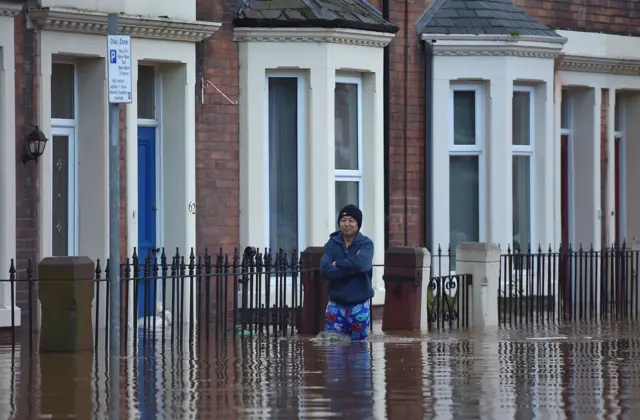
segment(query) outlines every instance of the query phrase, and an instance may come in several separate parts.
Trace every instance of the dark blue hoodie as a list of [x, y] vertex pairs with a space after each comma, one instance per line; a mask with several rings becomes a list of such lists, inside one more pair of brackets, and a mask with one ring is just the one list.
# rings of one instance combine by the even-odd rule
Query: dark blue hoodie
[[[374, 245], [371, 239], [359, 232], [353, 240], [350, 246], [346, 247], [342, 233], [338, 231], [331, 234], [325, 246], [320, 268], [323, 277], [330, 280], [328, 291], [330, 298], [336, 303], [344, 305], [358, 304], [367, 301], [375, 295], [371, 283], [372, 260], [374, 251]], [[335, 260], [336, 266], [331, 265]]]

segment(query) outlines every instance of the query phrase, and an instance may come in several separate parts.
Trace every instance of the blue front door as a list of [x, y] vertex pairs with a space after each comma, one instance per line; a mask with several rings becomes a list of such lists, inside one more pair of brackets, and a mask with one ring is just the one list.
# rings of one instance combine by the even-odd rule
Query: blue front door
[[[143, 269], [146, 258], [150, 256], [152, 263], [155, 259], [157, 254], [156, 229], [156, 215], [157, 211], [156, 194], [156, 129], [152, 127], [138, 127], [138, 247], [138, 254], [140, 262], [140, 276], [144, 275]], [[156, 292], [155, 281], [144, 279], [139, 281], [138, 292], [138, 318], [155, 315]], [[152, 269], [148, 275], [154, 274]]]

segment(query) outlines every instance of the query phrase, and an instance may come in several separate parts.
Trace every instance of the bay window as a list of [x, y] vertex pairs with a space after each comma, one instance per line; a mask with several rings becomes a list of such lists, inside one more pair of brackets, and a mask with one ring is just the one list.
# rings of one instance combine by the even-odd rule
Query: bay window
[[336, 224], [338, 214], [341, 208], [348, 204], [353, 204], [357, 206], [362, 206], [362, 88], [361, 79], [357, 77], [336, 76], [335, 89], [335, 206]]
[[303, 160], [305, 149], [304, 135], [305, 131], [304, 124], [305, 112], [304, 94], [305, 90], [303, 77], [295, 74], [270, 74], [267, 79], [268, 127], [268, 179], [269, 201], [267, 208], [269, 216], [268, 236], [270, 248], [273, 254], [281, 249], [289, 255], [293, 249], [304, 250], [305, 218], [306, 211], [304, 207], [305, 176]]
[[484, 130], [484, 88], [479, 85], [456, 85], [451, 88], [452, 119], [451, 136], [449, 151], [449, 240], [452, 257], [451, 265], [454, 265], [456, 248], [460, 243], [484, 241], [485, 233], [485, 220], [484, 213], [485, 209]]
[[517, 251], [526, 252], [529, 247], [533, 245], [532, 195], [534, 190], [533, 185], [534, 178], [533, 174], [534, 168], [533, 156], [534, 152], [534, 87], [514, 87], [512, 103], [512, 200], [513, 204], [512, 225], [513, 236], [512, 243], [513, 249]]

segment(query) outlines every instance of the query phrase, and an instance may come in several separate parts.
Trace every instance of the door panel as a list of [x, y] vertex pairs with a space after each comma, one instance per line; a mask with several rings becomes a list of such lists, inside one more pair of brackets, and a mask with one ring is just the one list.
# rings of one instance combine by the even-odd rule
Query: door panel
[[68, 256], [70, 248], [69, 222], [70, 202], [70, 193], [69, 189], [70, 171], [69, 151], [71, 140], [69, 135], [54, 135], [52, 137], [52, 157], [53, 161], [52, 174], [52, 256]]
[[[156, 152], [155, 145], [156, 129], [152, 127], [138, 127], [138, 134], [138, 242], [138, 252], [140, 263], [144, 264], [146, 258], [150, 257], [152, 262], [156, 257], [156, 214], [157, 210], [156, 195]], [[138, 293], [138, 318], [155, 314], [156, 291], [155, 280], [148, 279], [139, 282]]]

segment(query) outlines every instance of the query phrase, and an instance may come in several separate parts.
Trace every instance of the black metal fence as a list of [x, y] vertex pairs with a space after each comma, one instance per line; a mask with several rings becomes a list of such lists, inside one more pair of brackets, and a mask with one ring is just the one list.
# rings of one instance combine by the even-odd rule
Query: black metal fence
[[[640, 280], [638, 276], [640, 265], [640, 251], [631, 249], [624, 244], [614, 245], [603, 250], [587, 249], [580, 246], [575, 249], [569, 246], [556, 249], [550, 247], [524, 250], [508, 248], [502, 252], [498, 285], [498, 306], [500, 323], [504, 325], [527, 323], [589, 322], [605, 320], [638, 320], [640, 313]], [[445, 276], [455, 273], [455, 256], [451, 248], [438, 247], [432, 255], [432, 276]]]
[[499, 304], [502, 323], [537, 323], [608, 320], [637, 320], [639, 310], [639, 285], [638, 272], [640, 252], [622, 245], [600, 250], [567, 247], [554, 250], [552, 248], [522, 251], [509, 249], [501, 258], [501, 265], [499, 287]]
[[431, 277], [427, 285], [427, 310], [429, 323], [429, 327], [439, 329], [446, 327], [456, 327], [454, 328], [467, 327], [469, 324], [469, 305], [470, 293], [471, 275], [453, 275], [448, 275]]
[[[242, 255], [236, 250], [231, 254], [220, 252], [211, 255], [207, 250], [203, 255], [195, 255], [193, 248], [188, 256], [182, 255], [178, 249], [170, 257], [163, 248], [159, 256], [139, 258], [136, 251], [120, 265], [120, 279], [121, 313], [121, 337], [123, 346], [158, 341], [173, 345], [181, 340], [202, 341], [215, 337], [263, 335], [289, 335], [296, 332], [300, 323], [303, 293], [301, 282], [302, 275], [315, 269], [303, 266], [300, 256], [295, 249], [290, 254], [283, 251], [272, 253], [268, 250], [264, 252], [248, 247]], [[30, 346], [34, 346], [34, 337], [38, 329], [37, 278], [34, 265], [30, 259], [24, 271], [18, 272], [12, 259], [8, 282], [11, 288], [26, 298], [19, 302], [23, 314], [22, 319], [17, 319], [12, 311], [11, 326], [2, 336], [6, 345], [26, 338]], [[108, 347], [110, 323], [109, 305], [110, 295], [113, 291], [108, 280], [111, 263], [107, 260], [105, 266], [99, 259], [95, 266], [93, 306], [92, 310], [94, 345]], [[16, 307], [16, 297], [12, 293], [11, 306]]]

